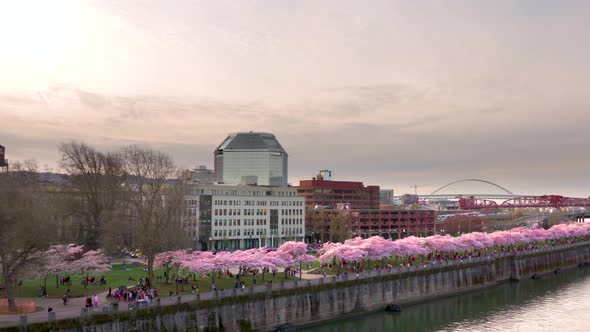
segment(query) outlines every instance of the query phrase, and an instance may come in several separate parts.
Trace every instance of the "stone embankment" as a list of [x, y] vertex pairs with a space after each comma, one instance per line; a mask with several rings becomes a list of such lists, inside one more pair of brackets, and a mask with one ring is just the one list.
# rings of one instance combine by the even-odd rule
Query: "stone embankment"
[[[516, 253], [501, 253], [483, 257], [418, 266], [395, 268], [391, 270], [380, 270], [366, 271], [358, 275], [352, 274], [338, 278], [333, 277], [206, 293], [196, 296], [187, 296], [163, 299], [146, 307], [133, 310], [117, 310], [116, 306], [105, 307], [96, 312], [87, 312], [83, 309], [80, 317], [41, 323], [31, 323], [26, 326], [26, 331], [43, 331], [51, 329], [55, 331], [161, 331], [216, 331], [263, 331], [274, 330], [283, 324], [306, 325], [363, 312], [382, 310], [389, 304], [407, 304], [475, 290], [512, 280], [536, 277], [549, 273], [554, 273], [590, 263], [590, 242], [578, 243]], [[15, 332], [22, 329], [28, 324], [23, 317], [20, 327], [14, 327]]]

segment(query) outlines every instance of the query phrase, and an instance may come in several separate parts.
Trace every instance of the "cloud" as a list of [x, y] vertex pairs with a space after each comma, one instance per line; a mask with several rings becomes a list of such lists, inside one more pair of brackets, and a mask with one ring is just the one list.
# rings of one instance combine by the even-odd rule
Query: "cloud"
[[[127, 144], [144, 144], [168, 152], [184, 167], [193, 167], [197, 164], [212, 165], [212, 150], [229, 132], [255, 130], [274, 132], [291, 155], [291, 179], [309, 178], [320, 168], [332, 168], [344, 179], [367, 179], [390, 188], [400, 181], [407, 183], [422, 182], [437, 184], [465, 177], [493, 178], [502, 183], [516, 183], [515, 191], [538, 190], [548, 177], [576, 186], [572, 179], [577, 179], [581, 185], [586, 185], [584, 164], [589, 160], [580, 150], [590, 138], [586, 128], [590, 115], [580, 105], [567, 111], [576, 117], [543, 118], [551, 108], [539, 109], [539, 118], [521, 122], [522, 114], [509, 111], [515, 107], [509, 102], [480, 109], [476, 106], [440, 104], [439, 110], [433, 111], [424, 106], [447, 98], [441, 94], [414, 93], [412, 87], [384, 86], [335, 89], [337, 97], [319, 90], [317, 100], [308, 99], [300, 104], [274, 105], [265, 99], [233, 103], [208, 99], [203, 100], [146, 96], [113, 96], [62, 87], [20, 96], [1, 96], [0, 104], [7, 110], [0, 115], [4, 123], [12, 123], [2, 138], [12, 154], [19, 159], [37, 158], [52, 166], [58, 158], [55, 147], [59, 142], [72, 139], [83, 140], [104, 149], [115, 149]], [[399, 111], [400, 101], [423, 111], [406, 113]], [[353, 99], [358, 106], [359, 113], [341, 108]], [[372, 98], [385, 95], [375, 103]], [[529, 184], [532, 178], [538, 185]], [[449, 108], [463, 107], [454, 111]]]
[[465, 177], [489, 178], [518, 192], [569, 192], [586, 196], [590, 180], [584, 168], [590, 160], [585, 153], [590, 136], [587, 126], [590, 119], [588, 81], [590, 46], [584, 40], [590, 8], [586, 2], [556, 3], [531, 1], [477, 5], [465, 0], [453, 4], [375, 1], [368, 4], [355, 2], [279, 1], [268, 3], [178, 1], [173, 7], [158, 1], [104, 1], [73, 6], [50, 6], [40, 21], [55, 22], [68, 33], [37, 32], [17, 18], [1, 21], [9, 25], [4, 31], [23, 29], [32, 40], [47, 39], [42, 45], [52, 48], [48, 59], [37, 45], [20, 44], [11, 31], [4, 45], [9, 52], [0, 52], [0, 121], [3, 125], [0, 144], [7, 145], [12, 159], [36, 158], [53, 165], [58, 158], [55, 145], [64, 140], [82, 140], [108, 150], [127, 144], [143, 144], [167, 151], [184, 167], [211, 163], [211, 151], [229, 132], [254, 130], [274, 132], [290, 155], [291, 182], [313, 176], [319, 168], [334, 168], [339, 179], [356, 179], [393, 188], [422, 183], [434, 187]]

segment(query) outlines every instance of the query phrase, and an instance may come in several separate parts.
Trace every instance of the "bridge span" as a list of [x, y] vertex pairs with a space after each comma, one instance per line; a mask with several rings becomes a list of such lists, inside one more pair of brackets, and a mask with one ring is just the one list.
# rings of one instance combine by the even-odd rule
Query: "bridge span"
[[462, 209], [469, 210], [474, 210], [496, 208], [555, 208], [557, 209], [567, 207], [590, 207], [590, 198], [578, 198], [566, 197], [558, 195], [543, 195], [541, 196], [522, 196], [509, 199], [499, 204], [493, 200], [483, 199], [472, 197], [459, 199], [459, 205]]

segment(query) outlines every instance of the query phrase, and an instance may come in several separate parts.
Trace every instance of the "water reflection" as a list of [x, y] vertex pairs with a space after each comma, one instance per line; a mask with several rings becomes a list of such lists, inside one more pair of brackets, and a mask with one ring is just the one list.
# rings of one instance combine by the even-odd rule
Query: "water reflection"
[[538, 280], [527, 280], [511, 283], [505, 283], [499, 286], [460, 296], [455, 296], [412, 306], [404, 307], [402, 313], [395, 314], [382, 312], [350, 318], [304, 329], [308, 332], [319, 331], [325, 332], [396, 331], [540, 331], [590, 331], [590, 326], [584, 321], [590, 311], [590, 288], [590, 268], [572, 270]]

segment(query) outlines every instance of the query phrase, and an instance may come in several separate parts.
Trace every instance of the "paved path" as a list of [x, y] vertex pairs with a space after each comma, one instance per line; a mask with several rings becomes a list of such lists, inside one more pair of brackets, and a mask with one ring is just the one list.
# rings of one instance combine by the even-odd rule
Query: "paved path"
[[[26, 302], [30, 301], [34, 302], [37, 307], [42, 307], [43, 310], [33, 313], [27, 314], [28, 320], [29, 323], [36, 322], [43, 322], [48, 320], [48, 312], [47, 310], [50, 306], [56, 314], [56, 320], [62, 319], [79, 317], [81, 314], [81, 308], [85, 308], [86, 297], [81, 297], [79, 298], [70, 298], [67, 303], [67, 305], [63, 305], [63, 302], [61, 298], [17, 298], [17, 302], [22, 301]], [[8, 315], [3, 313], [0, 317], [0, 327], [18, 325], [21, 314]], [[99, 300], [99, 306], [95, 309], [99, 309], [105, 305], [109, 305], [110, 303], [106, 298], [107, 292], [97, 293]], [[126, 306], [121, 306], [121, 310], [127, 310]]]

